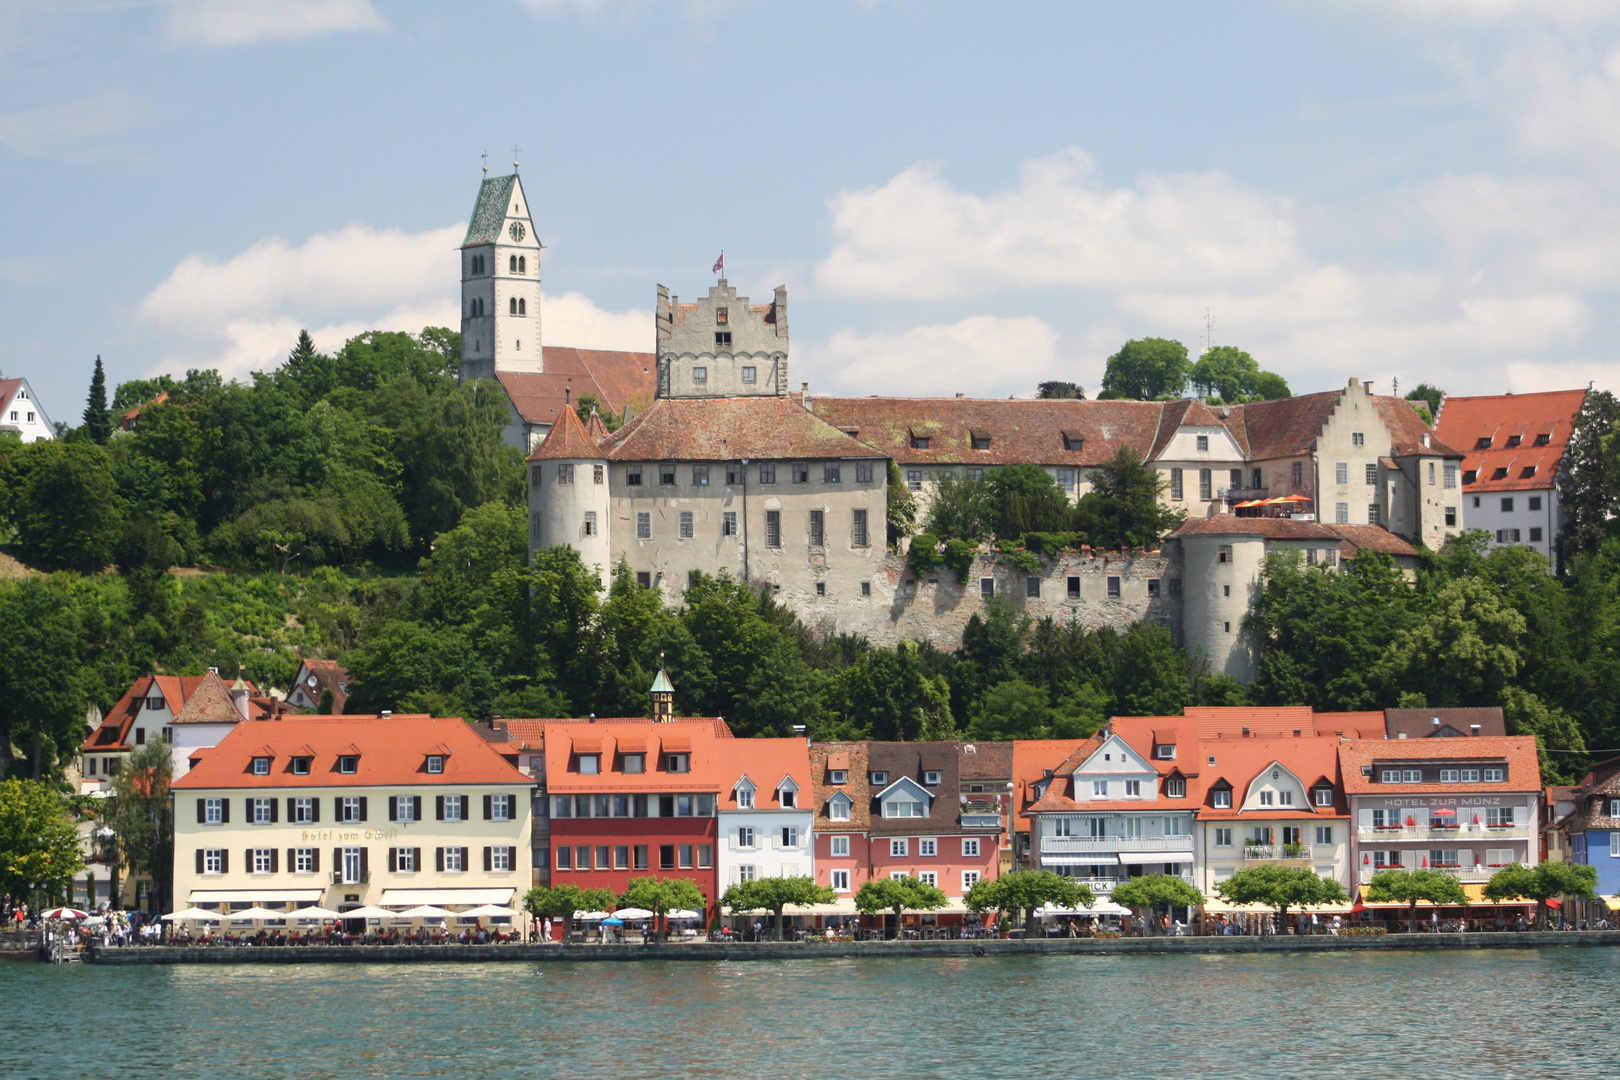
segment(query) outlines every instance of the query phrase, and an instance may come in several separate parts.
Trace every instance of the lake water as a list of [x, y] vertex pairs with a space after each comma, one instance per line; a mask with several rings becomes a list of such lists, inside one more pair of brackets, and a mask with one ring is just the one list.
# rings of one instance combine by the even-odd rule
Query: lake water
[[725, 963], [336, 965], [59, 968], [29, 963], [0, 963], [5, 1022], [0, 1031], [0, 1076], [7, 1078], [382, 1078], [589, 1077], [798, 1078], [1198, 1077], [1247, 1078], [1616, 1078], [1620, 1073], [1620, 949], [1548, 949], [1455, 953], [852, 960]]

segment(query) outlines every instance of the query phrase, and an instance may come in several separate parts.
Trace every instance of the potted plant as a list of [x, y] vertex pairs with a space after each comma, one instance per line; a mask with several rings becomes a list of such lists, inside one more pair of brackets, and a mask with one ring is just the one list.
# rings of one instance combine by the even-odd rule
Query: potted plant
[[1298, 857], [1305, 854], [1305, 845], [1297, 841], [1287, 843], [1283, 846], [1285, 855], [1292, 857]]

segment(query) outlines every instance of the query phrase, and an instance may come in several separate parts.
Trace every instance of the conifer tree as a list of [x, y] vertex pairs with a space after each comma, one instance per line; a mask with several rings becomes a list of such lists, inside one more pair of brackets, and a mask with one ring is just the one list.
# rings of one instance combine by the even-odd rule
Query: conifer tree
[[95, 443], [106, 445], [110, 439], [112, 427], [110, 410], [108, 406], [105, 374], [102, 359], [98, 354], [96, 360], [86, 408], [83, 415], [85, 430]]

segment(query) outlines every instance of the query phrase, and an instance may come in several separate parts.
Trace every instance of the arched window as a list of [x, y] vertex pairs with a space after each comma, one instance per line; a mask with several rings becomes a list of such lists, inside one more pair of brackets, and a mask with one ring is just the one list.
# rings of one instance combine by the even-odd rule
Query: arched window
[[518, 314], [518, 299], [514, 297], [509, 299], [509, 314], [514, 315]]
[[517, 256], [514, 255], [509, 258], [509, 273], [517, 273], [518, 269], [518, 263]]
[[522, 298], [518, 298], [518, 314], [522, 316], [526, 315], [526, 299]]
[[519, 255], [517, 262], [517, 272], [520, 274], [526, 274], [526, 257]]

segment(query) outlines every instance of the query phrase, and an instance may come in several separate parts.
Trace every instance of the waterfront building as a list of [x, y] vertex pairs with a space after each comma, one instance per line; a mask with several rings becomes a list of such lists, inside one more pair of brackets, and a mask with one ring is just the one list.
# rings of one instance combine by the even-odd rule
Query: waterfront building
[[1000, 836], [998, 846], [997, 876], [1012, 869], [1015, 828], [1013, 792], [1014, 758], [1014, 743], [1010, 741], [995, 742], [958, 742], [959, 774], [963, 812], [975, 816], [994, 812], [1000, 819]]
[[351, 682], [350, 674], [334, 660], [317, 658], [302, 660], [286, 697], [286, 703], [290, 708], [330, 715], [344, 714]]
[[854, 914], [853, 896], [871, 875], [870, 832], [872, 799], [867, 742], [839, 743], [813, 743], [810, 747], [810, 767], [813, 784], [814, 815], [814, 871], [817, 884], [832, 888], [849, 914]]
[[1551, 560], [1555, 558], [1557, 537], [1565, 524], [1557, 487], [1578, 415], [1584, 406], [1587, 389], [1535, 393], [1443, 398], [1435, 422], [1436, 437], [1464, 452], [1461, 468], [1461, 493], [1470, 528], [1486, 530], [1493, 545], [1517, 545], [1531, 548]]
[[1396, 738], [1346, 740], [1338, 745], [1341, 775], [1354, 828], [1351, 853], [1359, 884], [1365, 885], [1376, 872], [1385, 868], [1430, 869], [1456, 875], [1464, 884], [1482, 886], [1497, 869], [1512, 863], [1535, 865], [1540, 859], [1539, 811], [1542, 787], [1536, 741], [1530, 736], [1405, 738], [1397, 734]]
[[0, 379], [0, 433], [15, 432], [23, 443], [55, 439], [56, 431], [25, 378]]
[[193, 751], [189, 773], [175, 781], [175, 905], [234, 910], [258, 904], [276, 911], [313, 904], [340, 911], [369, 905], [401, 910], [423, 904], [462, 909], [487, 904], [514, 905], [528, 886], [531, 782], [463, 720], [400, 715], [389, 717], [282, 717], [260, 723], [239, 724], [214, 747]]
[[1620, 756], [1597, 764], [1585, 778], [1568, 793], [1572, 808], [1559, 826], [1566, 839], [1569, 861], [1594, 867], [1597, 873], [1597, 891], [1602, 900], [1601, 908], [1592, 908], [1586, 917], [1607, 917], [1613, 920], [1620, 911]]
[[814, 862], [816, 853], [814, 795], [811, 779], [809, 745], [804, 738], [756, 738], [731, 740], [720, 762], [728, 780], [719, 797], [717, 875], [721, 894], [729, 885], [770, 877], [816, 877]]

